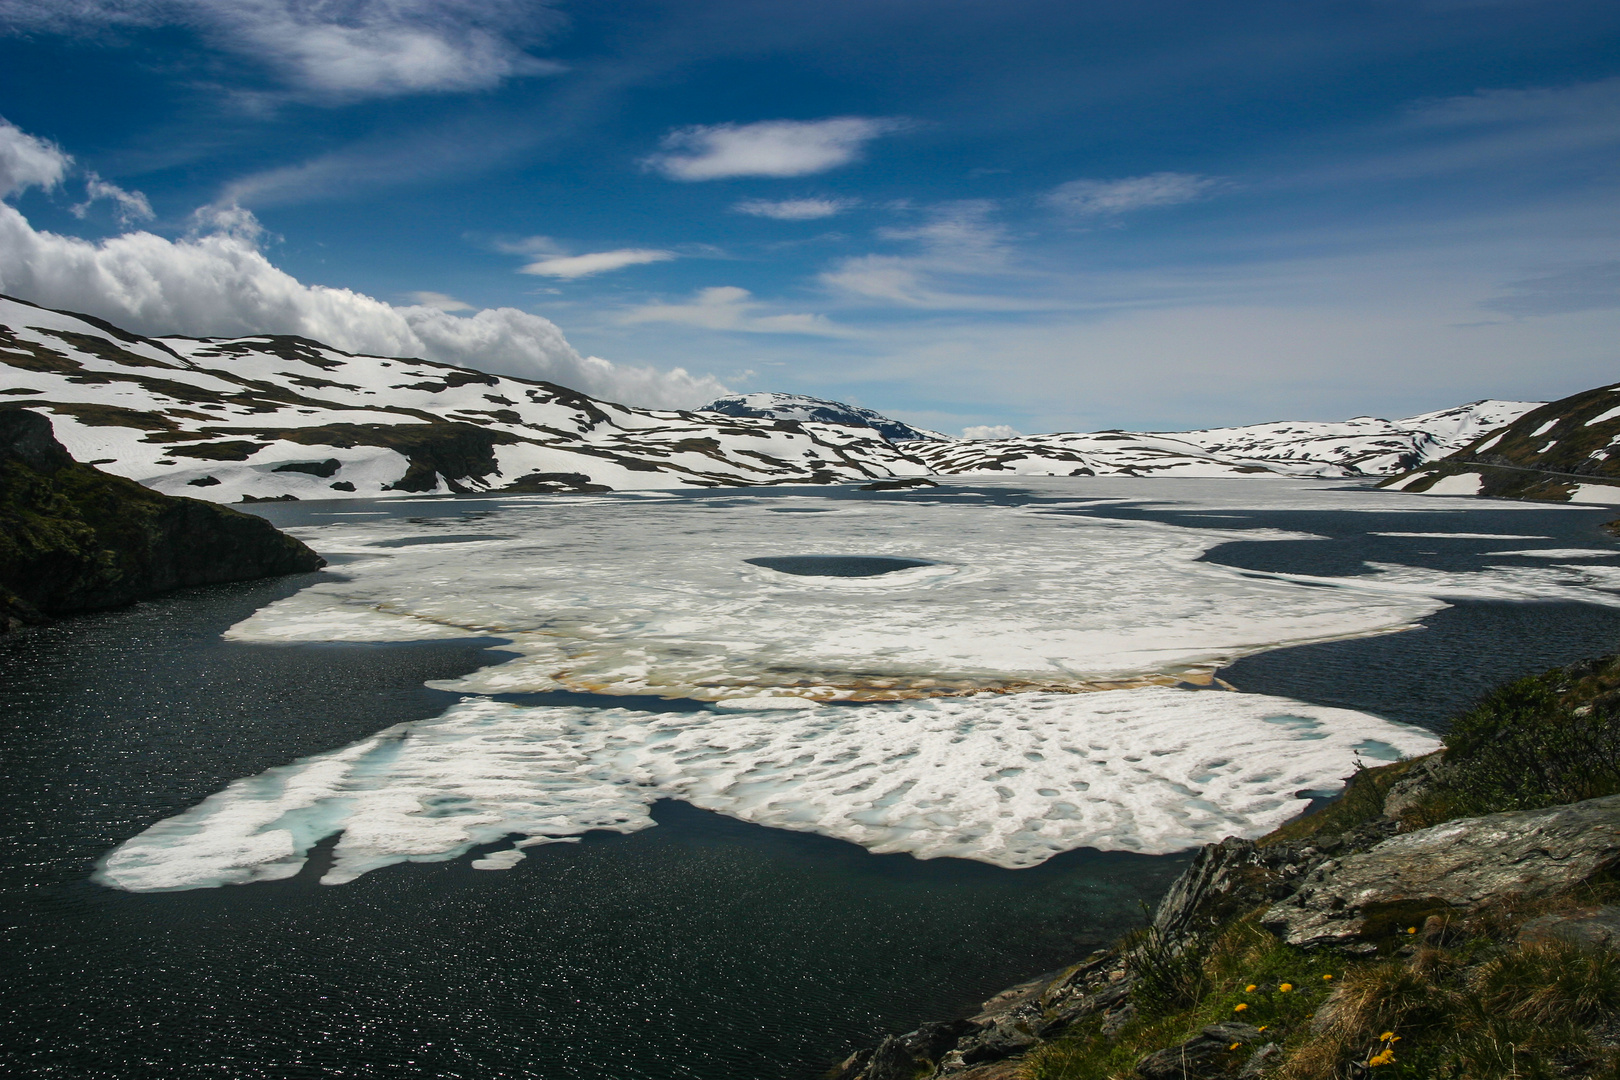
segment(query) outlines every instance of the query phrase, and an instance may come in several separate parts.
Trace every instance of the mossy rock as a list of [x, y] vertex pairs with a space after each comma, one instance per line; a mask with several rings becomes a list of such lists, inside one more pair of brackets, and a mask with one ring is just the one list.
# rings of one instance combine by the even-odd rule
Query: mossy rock
[[0, 411], [0, 628], [8, 629], [56, 615], [117, 606], [176, 588], [316, 570], [326, 563], [311, 550], [262, 519], [207, 502], [167, 496], [73, 460], [54, 438], [47, 418], [26, 410]]

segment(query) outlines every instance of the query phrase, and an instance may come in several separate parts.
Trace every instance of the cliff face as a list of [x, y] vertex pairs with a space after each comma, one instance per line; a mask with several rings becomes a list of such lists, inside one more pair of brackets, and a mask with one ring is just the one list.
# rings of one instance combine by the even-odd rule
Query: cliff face
[[210, 584], [318, 569], [326, 563], [309, 548], [260, 519], [218, 505], [164, 495], [74, 461], [54, 437], [49, 420], [25, 409], [0, 412], [0, 632], [56, 615], [117, 606], [183, 586]]

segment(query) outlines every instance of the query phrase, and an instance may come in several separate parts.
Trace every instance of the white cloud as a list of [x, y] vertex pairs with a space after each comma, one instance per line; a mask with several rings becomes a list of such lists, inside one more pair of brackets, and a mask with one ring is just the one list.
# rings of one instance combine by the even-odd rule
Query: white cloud
[[341, 98], [487, 89], [513, 77], [553, 73], [561, 68], [524, 52], [555, 20], [548, 7], [526, 0], [235, 0], [66, 0], [47, 4], [32, 0], [0, 0], [0, 22], [16, 31], [41, 30], [71, 33], [122, 25], [179, 25], [192, 27], [218, 47], [266, 62], [295, 88], [315, 95]]
[[866, 142], [902, 127], [901, 121], [877, 118], [844, 117], [813, 121], [767, 121], [748, 124], [698, 125], [674, 130], [662, 140], [664, 152], [648, 158], [646, 163], [675, 180], [698, 181], [743, 176], [789, 177], [818, 173], [855, 161]]
[[115, 204], [115, 216], [121, 224], [127, 225], [137, 221], [151, 220], [155, 215], [145, 195], [137, 191], [127, 191], [119, 186], [103, 180], [98, 174], [92, 171], [87, 174], [86, 187], [86, 198], [84, 202], [71, 207], [72, 214], [83, 219], [93, 204], [101, 200], [109, 200]]
[[818, 314], [787, 313], [762, 315], [754, 313], [766, 305], [753, 299], [748, 290], [730, 285], [701, 289], [689, 304], [651, 304], [631, 309], [621, 317], [625, 323], [674, 323], [707, 329], [753, 333], [803, 334], [825, 336], [840, 336], [848, 332]]
[[1175, 205], [1197, 200], [1219, 185], [1219, 181], [1211, 177], [1171, 172], [1153, 174], [1116, 180], [1079, 179], [1060, 185], [1046, 196], [1050, 204], [1068, 213], [1087, 216], [1119, 214], [1145, 208]]
[[963, 429], [962, 439], [974, 441], [1010, 439], [1020, 437], [1023, 433], [1007, 425], [986, 425], [970, 426]]
[[254, 244], [246, 210], [212, 215], [231, 229], [174, 241], [146, 232], [126, 233], [97, 243], [37, 230], [15, 208], [0, 202], [0, 291], [49, 307], [90, 313], [140, 333], [209, 336], [297, 334], [352, 352], [424, 358], [502, 374], [553, 381], [602, 398], [646, 406], [674, 408], [695, 406], [727, 391], [715, 377], [614, 364], [596, 357], [582, 357], [550, 320], [512, 308], [485, 309], [463, 318], [431, 305], [397, 307], [351, 290], [304, 284], [270, 263]]
[[465, 302], [443, 293], [428, 291], [416, 291], [405, 294], [418, 305], [433, 308], [446, 312], [469, 311], [474, 310], [473, 306]]
[[0, 198], [8, 197], [31, 187], [40, 187], [48, 190], [58, 186], [74, 160], [53, 143], [25, 133], [7, 121], [0, 119]]
[[[850, 298], [904, 307], [943, 310], [1011, 311], [1045, 308], [1051, 305], [1026, 295], [1029, 282], [1008, 270], [1012, 252], [1003, 229], [989, 219], [995, 204], [978, 200], [951, 203], [935, 208], [925, 222], [909, 228], [886, 228], [878, 231], [882, 239], [915, 242], [920, 249], [914, 254], [896, 255], [875, 254], [846, 258], [818, 276], [821, 284]], [[1021, 295], [999, 295], [981, 290], [999, 278], [1017, 278]]]
[[536, 235], [517, 239], [498, 239], [491, 244], [497, 250], [507, 254], [524, 255], [560, 256], [567, 254], [567, 250], [552, 238], [544, 235]]
[[521, 268], [522, 273], [568, 279], [573, 279], [624, 268], [629, 266], [673, 260], [676, 256], [673, 252], [653, 249], [620, 249], [572, 256], [554, 256], [534, 262]]
[[732, 208], [737, 212], [754, 216], [793, 221], [818, 219], [834, 216], [855, 205], [855, 201], [844, 199], [808, 198], [804, 199], [774, 201], [758, 199], [741, 201]]

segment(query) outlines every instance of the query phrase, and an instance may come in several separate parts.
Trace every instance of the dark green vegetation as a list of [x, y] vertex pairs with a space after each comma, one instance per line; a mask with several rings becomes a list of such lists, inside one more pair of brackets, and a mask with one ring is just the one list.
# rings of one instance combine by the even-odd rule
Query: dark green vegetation
[[[1496, 1078], [1620, 1078], [1620, 957], [1598, 940], [1536, 932], [1536, 926], [1586, 918], [1612, 919], [1620, 893], [1612, 868], [1562, 896], [1527, 904], [1505, 898], [1464, 917], [1434, 916], [1394, 930], [1375, 950], [1297, 949], [1259, 925], [1269, 903], [1251, 904], [1203, 935], [1177, 939], [1151, 927], [1125, 940], [1119, 950], [1132, 982], [1126, 1024], [1093, 1015], [1027, 1055], [1011, 1075], [1037, 1080], [1096, 1080], [1154, 1075], [1171, 1047], [1179, 1063], [1163, 1075], [1276, 1077], [1282, 1080], [1324, 1080], [1363, 1076], [1492, 1080]], [[1606, 657], [1506, 683], [1453, 721], [1443, 752], [1418, 760], [1358, 770], [1339, 801], [1260, 840], [1261, 847], [1309, 844], [1331, 850], [1359, 831], [1420, 828], [1503, 811], [1540, 809], [1620, 792], [1620, 657]], [[1219, 1025], [1220, 1041], [1204, 1033]]]
[[116, 606], [182, 586], [209, 584], [318, 569], [325, 562], [300, 542], [279, 532], [264, 520], [209, 503], [166, 496], [72, 460], [52, 434], [49, 420], [25, 409], [0, 411], [0, 632], [60, 614]]

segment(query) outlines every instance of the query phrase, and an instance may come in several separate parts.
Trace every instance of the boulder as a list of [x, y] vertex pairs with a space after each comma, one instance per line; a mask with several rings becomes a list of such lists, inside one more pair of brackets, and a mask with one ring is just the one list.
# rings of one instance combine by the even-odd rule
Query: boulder
[[1226, 1023], [1205, 1027], [1200, 1034], [1180, 1044], [1157, 1051], [1141, 1059], [1136, 1066], [1137, 1073], [1148, 1080], [1203, 1080], [1231, 1074], [1241, 1059], [1242, 1047], [1262, 1037], [1259, 1029], [1248, 1024]]
[[1620, 794], [1543, 810], [1508, 812], [1451, 822], [1387, 839], [1367, 851], [1324, 863], [1311, 872], [1293, 895], [1268, 909], [1263, 923], [1293, 946], [1335, 945], [1365, 952], [1390, 935], [1424, 923], [1431, 914], [1468, 914], [1487, 904], [1512, 899], [1535, 899], [1557, 895], [1620, 862]]
[[837, 1080], [912, 1080], [919, 1075], [931, 1074], [935, 1065], [950, 1049], [969, 1026], [966, 1020], [940, 1023], [925, 1023], [915, 1030], [902, 1035], [886, 1037], [874, 1050], [858, 1052], [841, 1064], [833, 1076]]
[[1595, 947], [1620, 951], [1620, 906], [1607, 905], [1578, 908], [1529, 920], [1519, 930], [1519, 941], [1525, 943], [1538, 943], [1562, 940]]

